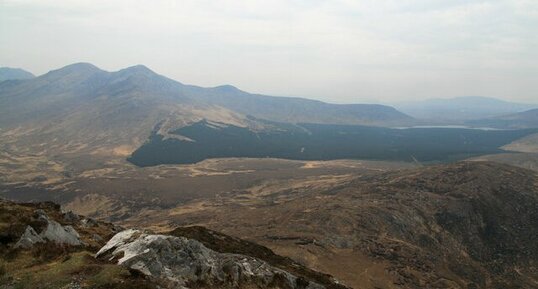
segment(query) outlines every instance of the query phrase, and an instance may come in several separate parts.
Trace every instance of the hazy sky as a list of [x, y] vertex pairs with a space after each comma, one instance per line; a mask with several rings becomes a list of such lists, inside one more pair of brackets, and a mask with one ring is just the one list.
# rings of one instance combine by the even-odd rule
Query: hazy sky
[[38, 75], [74, 62], [90, 62], [106, 70], [116, 70], [136, 64], [144, 64], [159, 73], [185, 83], [207, 86], [231, 84], [247, 91], [267, 94], [302, 96], [334, 102], [394, 102], [402, 100], [469, 95], [482, 95], [527, 102], [538, 102], [538, 0], [465, 1], [461, 0], [421, 0], [367, 1], [339, 0], [331, 1], [311, 0], [227, 1], [223, 0], [165, 1], [136, 1], [90, 0], [86, 1], [0, 0], [0, 66], [22, 67]]

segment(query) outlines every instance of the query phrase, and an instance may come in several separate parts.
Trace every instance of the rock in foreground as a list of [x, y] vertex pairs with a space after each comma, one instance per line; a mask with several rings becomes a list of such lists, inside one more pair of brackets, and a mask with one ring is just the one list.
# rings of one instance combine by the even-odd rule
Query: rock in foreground
[[211, 286], [241, 288], [245, 287], [264, 288], [272, 287], [281, 288], [326, 288], [318, 284], [293, 275], [280, 269], [273, 267], [265, 262], [255, 258], [239, 254], [219, 253], [207, 248], [198, 241], [181, 237], [165, 235], [147, 234], [137, 230], [129, 229], [115, 235], [97, 254], [97, 258], [117, 259], [118, 264], [140, 272], [147, 276], [154, 278], [171, 287], [183, 286], [188, 287], [195, 285], [200, 286]]

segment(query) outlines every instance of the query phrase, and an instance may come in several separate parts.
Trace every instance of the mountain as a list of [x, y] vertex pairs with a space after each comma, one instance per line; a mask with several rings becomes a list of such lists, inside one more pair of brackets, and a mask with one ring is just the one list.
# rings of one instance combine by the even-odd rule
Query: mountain
[[30, 154], [42, 158], [41, 163], [49, 163], [52, 156], [58, 164], [54, 170], [81, 171], [88, 168], [101, 168], [105, 163], [129, 161], [140, 166], [176, 163], [191, 163], [217, 157], [272, 157], [305, 160], [322, 160], [346, 158], [432, 162], [454, 160], [476, 155], [501, 152], [500, 147], [534, 132], [530, 130], [511, 132], [488, 132], [463, 130], [391, 129], [379, 126], [406, 126], [414, 123], [414, 119], [390, 107], [380, 105], [358, 104], [340, 105], [299, 98], [279, 97], [250, 94], [228, 85], [210, 88], [186, 85], [158, 74], [141, 64], [110, 73], [89, 63], [76, 63], [25, 81], [0, 82], [0, 142], [9, 161]]
[[439, 122], [458, 123], [468, 120], [479, 119], [515, 113], [537, 107], [537, 105], [515, 103], [489, 97], [473, 96], [460, 97], [445, 99], [430, 99], [421, 101], [407, 102], [400, 103], [395, 105], [397, 109], [416, 118]]
[[67, 151], [78, 154], [93, 154], [97, 156], [101, 154], [111, 156], [128, 154], [144, 141], [157, 123], [163, 123], [163, 127], [169, 126], [179, 126], [193, 119], [201, 119], [206, 118], [235, 123], [236, 114], [227, 110], [197, 103], [181, 95], [181, 84], [156, 74], [141, 65], [114, 72], [106, 72], [88, 63], [80, 63], [71, 65], [24, 82], [0, 82], [0, 127], [10, 141], [16, 143], [26, 143], [25, 148], [35, 152], [44, 151], [37, 144], [44, 143], [48, 144], [46, 150], [51, 153], [63, 154]]
[[[538, 128], [538, 109], [533, 109], [528, 111], [507, 115], [477, 120], [468, 121], [465, 123], [469, 126], [485, 127], [514, 130], [512, 129], [531, 128]], [[502, 149], [515, 152], [532, 153], [538, 153], [538, 132], [524, 137], [516, 139], [510, 143], [503, 146]], [[534, 159], [534, 156], [511, 155], [508, 157], [506, 156], [499, 158], [509, 163], [513, 162], [520, 163], [527, 163]], [[492, 160], [496, 158], [491, 155]]]
[[[25, 81], [0, 83], [0, 133], [4, 143], [11, 143], [10, 148], [46, 154], [55, 154], [61, 157], [69, 153], [72, 158], [90, 154], [94, 158], [126, 157], [145, 142], [158, 126], [158, 134], [166, 138], [182, 138], [169, 132], [202, 120], [224, 123], [253, 130], [272, 129], [256, 119], [264, 118], [282, 121], [302, 121], [326, 123], [340, 123], [380, 125], [412, 120], [407, 116], [388, 106], [366, 105], [336, 105], [304, 99], [265, 96], [249, 94], [229, 86], [206, 88], [183, 84], [160, 75], [141, 65], [131, 67], [114, 72], [104, 71], [88, 63], [76, 63]], [[86, 158], [82, 163], [90, 163]]]
[[538, 176], [532, 171], [490, 162], [461, 162], [452, 164], [400, 170], [363, 172], [359, 174], [327, 175], [297, 183], [290, 182], [289, 176], [280, 183], [257, 181], [254, 187], [217, 195], [213, 198], [198, 196], [194, 203], [175, 202], [175, 206], [159, 208], [154, 204], [138, 211], [136, 227], [151, 227], [164, 221], [173, 227], [156, 233], [146, 230], [124, 228], [61, 210], [60, 206], [52, 203], [16, 203], [0, 200], [0, 284], [18, 288], [30, 288], [32, 284], [41, 284], [45, 288], [71, 288], [81, 284], [93, 288], [166, 288], [187, 284], [190, 288], [345, 288], [343, 284], [361, 289], [424, 288], [535, 288], [538, 275], [535, 261], [538, 257], [538, 245], [535, 241], [538, 229]]
[[466, 122], [468, 125], [488, 127], [504, 129], [513, 129], [530, 128], [534, 128], [538, 127], [538, 108], [529, 110], [517, 113], [489, 118], [474, 120]]
[[35, 76], [31, 73], [22, 69], [18, 68], [0, 67], [0, 82], [7, 80], [21, 80], [34, 78]]
[[210, 89], [209, 93], [198, 96], [211, 103], [222, 106], [237, 112], [247, 115], [251, 115], [262, 119], [279, 122], [300, 123], [347, 124], [374, 125], [391, 125], [395, 126], [413, 122], [412, 118], [404, 114], [389, 106], [373, 104], [331, 104], [309, 99], [293, 97], [278, 97], [255, 94], [249, 94], [229, 85], [227, 86], [221, 86]]
[[330, 175], [297, 183], [268, 181], [258, 183], [251, 188], [219, 195], [212, 199], [177, 205], [173, 208], [156, 211], [133, 220], [137, 224], [153, 224], [165, 221], [173, 225], [201, 224], [219, 232], [251, 240], [299, 261], [313, 268], [333, 275], [344, 283], [356, 288], [536, 288], [538, 245], [535, 241], [538, 231], [538, 177], [534, 171], [491, 162], [459, 162], [453, 164], [340, 176]]

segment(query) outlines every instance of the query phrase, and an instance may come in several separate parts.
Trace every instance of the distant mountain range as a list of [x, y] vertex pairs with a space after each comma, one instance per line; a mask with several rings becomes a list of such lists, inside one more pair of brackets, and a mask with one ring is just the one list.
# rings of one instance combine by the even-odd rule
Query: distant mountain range
[[[413, 118], [389, 106], [366, 104], [332, 104], [301, 98], [267, 96], [247, 93], [229, 85], [207, 88], [183, 84], [154, 72], [141, 64], [113, 72], [104, 71], [89, 63], [76, 63], [37, 77], [0, 82], [0, 136], [3, 143], [15, 153], [20, 152], [79, 159], [83, 156], [91, 156], [92, 162], [100, 158], [105, 162], [111, 157], [128, 158], [132, 162], [141, 166], [169, 163], [189, 163], [216, 157], [272, 157], [311, 160], [348, 158], [405, 160], [412, 161], [446, 161], [480, 154], [500, 152], [498, 148], [537, 131], [493, 132], [423, 129], [406, 130], [382, 128], [387, 127], [408, 127], [419, 123]], [[453, 116], [465, 121], [473, 113], [475, 119], [480, 116], [524, 107], [488, 98], [461, 98], [449, 101], [446, 111], [467, 105], [469, 109], [459, 116], [452, 112], [438, 113], [443, 116]], [[443, 107], [432, 100], [432, 111], [438, 111]], [[86, 158], [79, 164], [91, 162]], [[528, 124], [520, 127], [538, 127]]]
[[0, 134], [5, 141], [33, 152], [45, 152], [49, 154], [90, 154], [94, 156], [127, 156], [144, 143], [158, 126], [158, 134], [166, 138], [183, 138], [169, 132], [203, 120], [246, 128], [252, 131], [277, 130], [265, 120], [292, 123], [302, 122], [309, 123], [366, 125], [382, 126], [408, 124], [414, 122], [412, 118], [388, 106], [364, 104], [338, 105], [301, 98], [279, 97], [251, 94], [230, 86], [207, 88], [184, 84], [158, 74], [141, 65], [134, 66], [114, 72], [104, 71], [89, 63], [75, 63], [34, 78], [0, 82]]
[[345, 124], [352, 124], [382, 126], [399, 125], [402, 123], [410, 123], [414, 119], [406, 115], [389, 106], [374, 104], [331, 104], [315, 100], [293, 97], [278, 97], [247, 93], [232, 86], [227, 85], [217, 87], [204, 91], [198, 90], [201, 88], [196, 88], [195, 94], [197, 98], [232, 110], [247, 115], [251, 115], [262, 119], [279, 122], [302, 123]]
[[31, 73], [22, 69], [18, 68], [0, 67], [0, 82], [7, 80], [29, 79], [36, 77]]
[[302, 122], [344, 124], [383, 125], [405, 121], [411, 121], [412, 118], [388, 106], [372, 104], [351, 104], [347, 105], [333, 104], [302, 98], [278, 97], [247, 93], [232, 86], [227, 85], [211, 88], [205, 88], [181, 83], [157, 74], [141, 65], [131, 67], [115, 72], [107, 72], [87, 63], [77, 63], [48, 73], [29, 82], [13, 84], [6, 84], [0, 87], [0, 96], [10, 95], [14, 90], [18, 95], [23, 95], [30, 90], [39, 90], [39, 95], [35, 95], [35, 99], [41, 99], [48, 94], [70, 94], [67, 100], [80, 99], [86, 97], [112, 96], [116, 98], [129, 93], [139, 93], [138, 100], [148, 99], [159, 102], [172, 101], [179, 104], [202, 105], [218, 106], [238, 113], [268, 120], [283, 122]]
[[405, 102], [394, 105], [396, 108], [405, 113], [419, 119], [423, 119], [436, 122], [446, 122], [450, 123], [487, 118], [516, 113], [535, 108], [538, 108], [538, 105], [515, 103], [489, 97], [473, 96], [460, 97], [445, 99], [430, 99], [421, 101]]
[[511, 114], [488, 118], [476, 120], [468, 121], [467, 124], [475, 126], [492, 127], [492, 128], [509, 129], [534, 128], [538, 126], [538, 109], [532, 109], [525, 111]]

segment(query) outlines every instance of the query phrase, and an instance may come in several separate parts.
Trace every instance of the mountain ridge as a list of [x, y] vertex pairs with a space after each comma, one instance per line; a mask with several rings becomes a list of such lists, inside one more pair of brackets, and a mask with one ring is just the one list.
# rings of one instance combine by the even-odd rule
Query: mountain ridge
[[31, 79], [35, 77], [35, 75], [23, 69], [19, 68], [4, 67], [0, 67], [0, 82], [2, 82], [8, 80], [22, 80]]
[[[207, 88], [184, 84], [161, 75], [142, 65], [136, 65], [112, 72], [103, 70], [90, 63], [81, 62], [72, 64], [25, 81], [9, 81], [0, 83], [0, 136], [15, 149], [50, 155], [65, 156], [67, 151], [72, 156], [90, 155], [107, 161], [106, 157], [124, 158], [145, 142], [155, 128], [159, 127], [159, 134], [166, 138], [177, 137], [169, 132], [202, 120], [223, 123], [256, 130], [267, 126], [260, 119], [276, 120], [280, 122], [299, 122], [344, 123], [374, 125], [389, 125], [412, 119], [390, 107], [377, 105], [335, 105], [307, 99], [266, 96], [248, 93], [229, 85]], [[47, 144], [46, 148], [37, 144]]]
[[408, 114], [417, 118], [433, 121], [453, 123], [461, 123], [465, 121], [509, 114], [518, 112], [538, 107], [538, 104], [532, 104], [516, 103], [492, 97], [478, 96], [462, 96], [451, 98], [435, 98], [418, 101], [405, 102], [394, 104], [395, 107]]
[[532, 109], [516, 113], [494, 117], [488, 118], [469, 121], [467, 123], [474, 126], [485, 126], [494, 128], [505, 129], [533, 128], [538, 127], [538, 108], [536, 109]]

